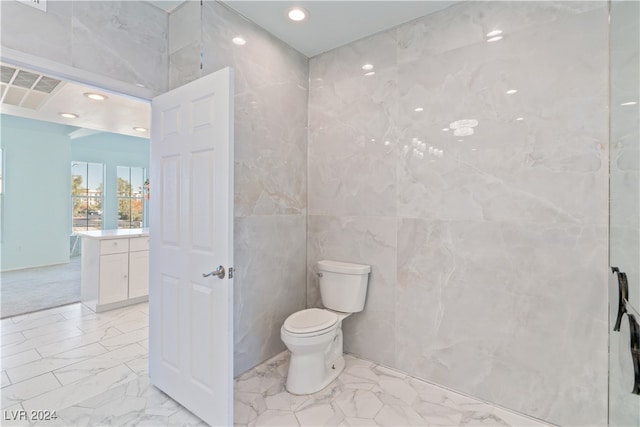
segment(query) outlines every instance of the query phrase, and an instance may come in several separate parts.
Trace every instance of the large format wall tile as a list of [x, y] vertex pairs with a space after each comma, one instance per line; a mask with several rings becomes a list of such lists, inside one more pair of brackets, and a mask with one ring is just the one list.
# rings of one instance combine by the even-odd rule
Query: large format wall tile
[[[305, 57], [266, 32], [217, 2], [205, 2], [202, 10], [203, 22], [202, 50], [203, 54], [203, 75], [228, 66], [234, 67], [235, 103], [235, 214], [239, 216], [262, 215], [297, 214], [306, 213], [307, 113], [308, 64]], [[240, 35], [248, 42], [242, 46], [236, 45], [230, 40]], [[192, 56], [191, 61], [199, 61], [199, 57]], [[193, 65], [184, 72], [188, 76]]]
[[73, 1], [63, 1], [47, 2], [47, 13], [15, 1], [4, 1], [0, 3], [1, 15], [1, 39], [2, 47], [9, 48], [61, 63], [69, 65], [72, 59], [72, 38], [71, 25], [73, 6]]
[[[396, 212], [396, 157], [395, 153], [397, 109], [397, 68], [395, 64], [395, 39], [386, 32], [311, 59], [309, 118], [309, 213], [320, 215], [393, 216]], [[374, 71], [362, 70], [364, 64], [374, 65]]]
[[259, 87], [236, 96], [236, 118], [235, 137], [238, 142], [235, 152], [236, 215], [244, 216], [253, 215], [296, 214], [306, 213], [307, 125], [307, 89], [294, 82], [284, 82]]
[[486, 33], [499, 29], [507, 34], [524, 29], [535, 32], [537, 27], [548, 22], [557, 21], [568, 16], [603, 7], [596, 1], [491, 1], [474, 1], [472, 6], [467, 2], [461, 2], [432, 15], [428, 15], [397, 28], [398, 50], [398, 61], [402, 62], [445, 52], [476, 43], [484, 42]]
[[[467, 2], [313, 58], [310, 62], [309, 143], [308, 306], [320, 305], [314, 263], [327, 255], [359, 257], [366, 252], [374, 271], [390, 267], [371, 253], [376, 244], [361, 249], [362, 236], [383, 234], [381, 227], [397, 230], [396, 277], [388, 296], [395, 306], [361, 313], [363, 322], [353, 329], [345, 322], [345, 349], [378, 361], [391, 346], [396, 354], [383, 363], [509, 408], [562, 425], [606, 425], [607, 325], [606, 290], [607, 240], [607, 7], [593, 2]], [[372, 324], [387, 313], [393, 313], [393, 328], [387, 336], [385, 326], [369, 333], [365, 320]], [[500, 28], [505, 39], [487, 44], [485, 33]], [[375, 65], [375, 76], [364, 76], [360, 67], [367, 62]], [[390, 46], [396, 39], [396, 61]], [[368, 336], [368, 346], [358, 345]]]
[[[555, 221], [600, 224], [606, 223], [607, 129], [602, 125], [607, 103], [607, 39], [597, 32], [585, 38], [560, 37], [564, 32], [579, 33], [585, 27], [595, 27], [606, 18], [601, 9], [579, 15], [571, 15], [560, 22], [535, 28], [536, 37], [529, 30], [510, 34], [502, 41], [494, 43], [483, 42], [435, 56], [428, 56], [400, 65], [399, 80], [401, 141], [411, 149], [416, 138], [423, 144], [420, 162], [411, 150], [405, 155], [399, 173], [399, 215], [449, 219], [525, 220], [535, 222]], [[449, 127], [458, 120], [477, 120], [471, 136], [457, 136]], [[440, 157], [430, 155], [428, 146], [443, 151]], [[416, 113], [415, 107], [424, 108], [424, 112]], [[518, 90], [515, 94], [506, 94], [509, 89]]]
[[189, 45], [196, 43], [200, 43], [202, 38], [201, 23], [201, 6], [199, 2], [187, 1], [174, 10], [169, 15], [169, 21], [170, 29], [168, 37], [168, 48], [169, 54], [173, 54]]
[[236, 269], [234, 296], [234, 328], [235, 376], [255, 366], [273, 355], [284, 350], [285, 346], [280, 339], [280, 329], [287, 317], [294, 312], [305, 308], [306, 251], [304, 238], [306, 225], [305, 215], [284, 215], [282, 216], [259, 216], [236, 218], [234, 236], [235, 242], [234, 261]]
[[160, 93], [166, 91], [168, 82], [168, 16], [166, 12], [146, 2], [128, 1], [112, 1], [84, 2], [73, 2], [72, 35], [72, 63], [74, 67], [113, 77], [126, 82], [141, 84]]
[[402, 219], [398, 229], [398, 288], [396, 294], [396, 343], [399, 368], [483, 399], [562, 424], [576, 424], [574, 413], [565, 406], [579, 405], [582, 398], [591, 401], [589, 412], [581, 411], [582, 423], [603, 424], [606, 407], [606, 309], [601, 302], [606, 299], [605, 281], [606, 227], [589, 227], [458, 221], [434, 221], [418, 219]]
[[[261, 86], [287, 82], [295, 82], [306, 88], [308, 84], [308, 59], [301, 54], [261, 28], [247, 20], [217, 1], [205, 1], [202, 12], [203, 20], [203, 73], [210, 73], [226, 66], [233, 66], [236, 72], [235, 76], [236, 94], [241, 94]], [[241, 36], [246, 40], [246, 44], [241, 47], [231, 42], [235, 36]]]
[[388, 340], [394, 334], [395, 316], [394, 304], [396, 261], [396, 220], [391, 218], [355, 217], [338, 217], [311, 215], [308, 218], [307, 291], [307, 306], [312, 307], [322, 307], [317, 274], [317, 261], [325, 259], [371, 265], [372, 269], [370, 274], [364, 311], [353, 314], [343, 322], [344, 341], [345, 350], [362, 356], [371, 360], [393, 366], [395, 365], [396, 353], [393, 343]]
[[168, 13], [144, 1], [49, 1], [46, 13], [13, 0], [0, 3], [2, 13], [1, 32], [2, 47], [7, 48], [131, 84], [142, 84], [156, 93], [165, 92], [168, 82]]

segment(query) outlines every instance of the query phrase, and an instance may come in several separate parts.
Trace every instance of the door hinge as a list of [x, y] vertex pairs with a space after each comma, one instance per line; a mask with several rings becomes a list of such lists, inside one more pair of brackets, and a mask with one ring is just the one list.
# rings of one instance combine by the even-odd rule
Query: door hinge
[[228, 271], [228, 275], [229, 279], [232, 279], [234, 275], [234, 268], [232, 267], [230, 267]]

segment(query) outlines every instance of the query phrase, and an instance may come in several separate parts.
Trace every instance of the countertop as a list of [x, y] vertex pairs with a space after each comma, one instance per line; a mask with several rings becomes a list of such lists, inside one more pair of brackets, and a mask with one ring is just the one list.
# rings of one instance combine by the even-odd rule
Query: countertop
[[75, 232], [80, 236], [84, 238], [101, 239], [114, 239], [121, 238], [142, 237], [149, 236], [149, 228], [140, 228], [136, 229], [119, 229], [103, 230]]

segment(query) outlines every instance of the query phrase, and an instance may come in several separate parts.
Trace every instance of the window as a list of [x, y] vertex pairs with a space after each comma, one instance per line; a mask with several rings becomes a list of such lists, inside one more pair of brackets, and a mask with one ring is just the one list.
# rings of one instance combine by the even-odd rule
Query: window
[[127, 167], [117, 166], [118, 220], [118, 228], [143, 228], [144, 196], [145, 169], [138, 167]]
[[102, 214], [103, 196], [104, 166], [103, 164], [80, 162], [73, 162], [71, 168], [71, 179], [72, 219], [72, 227], [73, 231], [101, 230], [103, 226]]

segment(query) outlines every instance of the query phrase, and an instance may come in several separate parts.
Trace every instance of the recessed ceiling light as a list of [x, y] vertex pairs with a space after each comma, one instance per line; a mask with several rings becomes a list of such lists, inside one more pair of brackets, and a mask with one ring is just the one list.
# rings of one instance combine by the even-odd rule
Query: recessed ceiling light
[[506, 94], [510, 94], [509, 95], [517, 93], [518, 91], [514, 89], [509, 89], [511, 90], [507, 90], [506, 93]]
[[149, 130], [149, 129], [137, 126], [132, 129], [136, 131], [137, 132], [145, 132]]
[[374, 71], [372, 71], [365, 73], [364, 76], [372, 76], [376, 74]]
[[363, 70], [371, 70], [375, 67], [371, 64], [364, 64], [362, 67]]
[[515, 119], [518, 121], [522, 121], [525, 119], [521, 117], [519, 117]]
[[422, 107], [418, 107], [414, 108], [415, 113], [416, 112], [420, 112], [424, 111], [424, 108]]
[[501, 40], [504, 37], [500, 36], [494, 36], [496, 37], [492, 37], [488, 39], [487, 38], [487, 42], [493, 42]]
[[444, 128], [441, 130], [446, 132], [450, 130], [449, 128]]
[[142, 88], [146, 88], [146, 86], [140, 83], [135, 83], [135, 85]]
[[494, 30], [486, 34], [487, 35], [485, 36], [489, 38], [497, 36], [502, 34], [502, 30]]
[[297, 22], [298, 21], [302, 21], [306, 19], [308, 15], [308, 14], [304, 9], [297, 7], [296, 7], [289, 10], [288, 15], [289, 19], [290, 19]]
[[620, 104], [622, 106], [630, 106], [635, 105], [638, 103], [635, 101], [631, 101], [627, 102]]
[[246, 40], [242, 37], [241, 36], [237, 36], [233, 38], [232, 41], [235, 44], [241, 46], [246, 44]]
[[103, 95], [96, 93], [84, 93], [84, 96], [88, 98], [93, 100], [100, 101], [107, 99], [107, 97]]
[[62, 112], [58, 114], [65, 118], [77, 118], [80, 117], [76, 114], [64, 112]]

